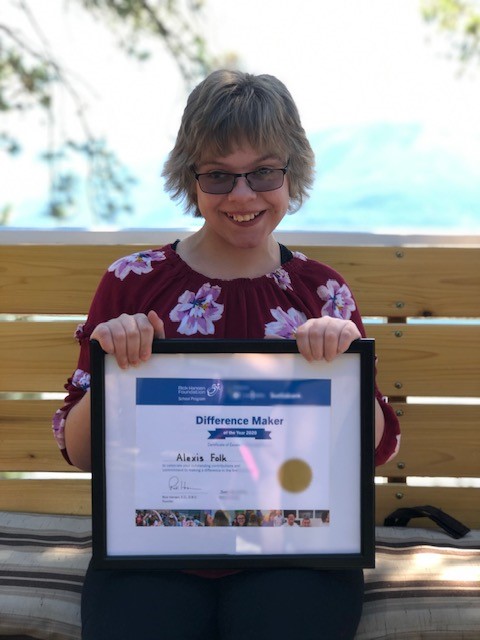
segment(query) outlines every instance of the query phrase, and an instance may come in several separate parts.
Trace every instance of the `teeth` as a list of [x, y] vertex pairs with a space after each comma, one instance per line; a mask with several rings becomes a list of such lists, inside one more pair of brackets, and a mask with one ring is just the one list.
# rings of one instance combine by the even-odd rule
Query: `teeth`
[[253, 213], [251, 214], [239, 215], [233, 214], [229, 215], [234, 221], [239, 222], [244, 222], [252, 220], [258, 215], [260, 214], [256, 213]]

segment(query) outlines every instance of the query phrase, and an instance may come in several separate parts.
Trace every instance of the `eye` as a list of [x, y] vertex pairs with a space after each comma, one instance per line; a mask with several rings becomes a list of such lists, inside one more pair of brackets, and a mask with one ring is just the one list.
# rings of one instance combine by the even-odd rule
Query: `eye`
[[213, 171], [206, 174], [210, 180], [215, 181], [221, 181], [228, 180], [231, 176], [231, 174], [223, 172], [217, 171]]
[[272, 176], [272, 174], [275, 170], [270, 168], [264, 167], [262, 167], [252, 172], [255, 178], [263, 179], [268, 178]]

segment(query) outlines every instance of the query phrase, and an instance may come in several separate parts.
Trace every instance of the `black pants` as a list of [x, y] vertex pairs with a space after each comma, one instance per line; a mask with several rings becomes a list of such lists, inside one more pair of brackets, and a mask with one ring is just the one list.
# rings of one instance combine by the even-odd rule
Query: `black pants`
[[361, 614], [363, 599], [363, 572], [359, 570], [321, 571], [301, 569], [274, 569], [243, 572], [221, 578], [211, 579], [175, 571], [167, 572], [95, 571], [90, 567], [87, 573], [82, 596], [82, 640], [159, 640], [163, 638], [183, 640], [229, 640], [295, 638], [322, 640], [353, 640]]

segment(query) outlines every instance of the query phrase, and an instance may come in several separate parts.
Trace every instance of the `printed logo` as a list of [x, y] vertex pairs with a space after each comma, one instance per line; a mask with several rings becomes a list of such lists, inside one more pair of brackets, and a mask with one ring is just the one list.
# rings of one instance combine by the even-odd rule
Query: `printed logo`
[[223, 389], [223, 386], [221, 382], [216, 382], [211, 385], [211, 386], [207, 388], [207, 395], [208, 397], [212, 397], [219, 393], [221, 393]]

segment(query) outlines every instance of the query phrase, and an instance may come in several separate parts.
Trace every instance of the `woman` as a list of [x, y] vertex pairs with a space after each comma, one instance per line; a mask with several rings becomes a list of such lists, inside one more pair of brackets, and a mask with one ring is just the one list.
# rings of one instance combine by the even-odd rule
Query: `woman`
[[[313, 183], [314, 157], [290, 93], [278, 79], [267, 75], [255, 76], [238, 72], [216, 71], [195, 88], [188, 100], [176, 142], [165, 166], [166, 186], [174, 199], [184, 199], [187, 209], [204, 220], [201, 229], [180, 242], [117, 260], [106, 273], [98, 289], [86, 323], [76, 332], [81, 348], [77, 370], [67, 384], [68, 394], [64, 407], [54, 417], [54, 432], [66, 458], [81, 469], [90, 469], [90, 444], [89, 339], [96, 338], [107, 353], [113, 354], [121, 368], [140, 365], [151, 356], [152, 338], [262, 338], [271, 336], [296, 339], [300, 353], [308, 360], [333, 360], [365, 333], [354, 297], [342, 277], [333, 270], [279, 244], [272, 234], [285, 215], [299, 209]], [[299, 620], [309, 619], [313, 613], [322, 619], [323, 636], [318, 635], [317, 625], [303, 625], [302, 637], [332, 640], [354, 638], [364, 600], [362, 570], [320, 571], [293, 568], [229, 572], [118, 572], [96, 571], [88, 569], [82, 597], [83, 640], [110, 638], [155, 638], [149, 624], [152, 616], [161, 617], [163, 632], [174, 638], [235, 640], [255, 636], [259, 628], [272, 630], [282, 610], [282, 635], [297, 634]], [[399, 438], [398, 421], [376, 388], [375, 411], [376, 463], [382, 464], [395, 454]]]

